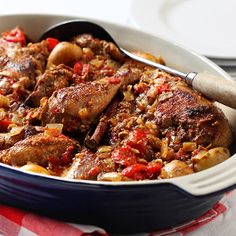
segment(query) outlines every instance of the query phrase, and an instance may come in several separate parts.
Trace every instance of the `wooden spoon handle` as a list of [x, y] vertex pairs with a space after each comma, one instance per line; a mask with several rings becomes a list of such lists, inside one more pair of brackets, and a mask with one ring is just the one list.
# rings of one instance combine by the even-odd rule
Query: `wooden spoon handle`
[[236, 81], [232, 80], [227, 80], [227, 79], [215, 76], [205, 73], [198, 73], [194, 78], [192, 81], [192, 87], [206, 96], [212, 99], [232, 108], [236, 109]]

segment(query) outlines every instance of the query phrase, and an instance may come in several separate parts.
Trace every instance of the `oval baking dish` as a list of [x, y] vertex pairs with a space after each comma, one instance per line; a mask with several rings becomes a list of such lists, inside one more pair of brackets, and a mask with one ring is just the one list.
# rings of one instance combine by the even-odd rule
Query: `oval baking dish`
[[[202, 215], [221, 199], [222, 195], [235, 187], [236, 181], [236, 159], [234, 155], [226, 161], [216, 166], [201, 172], [177, 178], [160, 180], [152, 180], [121, 182], [110, 182], [79, 180], [67, 180], [56, 177], [50, 177], [21, 171], [4, 164], [0, 164], [0, 202], [42, 214], [58, 218], [63, 220], [96, 225], [102, 227], [109, 232], [124, 233], [146, 232], [176, 226], [192, 220]], [[231, 79], [223, 70], [207, 59], [172, 42], [122, 26], [95, 20], [91, 20], [101, 25], [108, 30], [119, 43], [126, 48], [145, 51], [161, 55], [169, 66], [185, 72], [190, 71], [207, 71], [215, 75], [224, 77], [226, 80]], [[20, 25], [33, 40], [37, 40], [42, 32], [55, 23], [76, 18], [72, 16], [52, 15], [8, 15], [0, 17], [0, 32]], [[236, 111], [218, 103], [224, 112], [234, 131], [236, 128]], [[235, 149], [230, 151], [234, 153]]]

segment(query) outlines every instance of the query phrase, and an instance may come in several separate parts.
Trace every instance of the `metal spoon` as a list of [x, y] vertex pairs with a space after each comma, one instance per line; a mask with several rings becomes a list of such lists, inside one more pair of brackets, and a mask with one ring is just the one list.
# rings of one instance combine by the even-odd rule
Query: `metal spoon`
[[116, 42], [106, 30], [99, 25], [85, 20], [73, 20], [60, 23], [51, 27], [46, 31], [43, 34], [40, 38], [40, 41], [48, 37], [55, 37], [61, 41], [65, 41], [71, 39], [72, 37], [82, 33], [91, 33], [95, 37], [106, 40], [112, 42], [127, 56], [137, 61], [154, 67], [176, 76], [178, 76], [182, 78], [190, 85], [196, 90], [200, 92], [206, 96], [227, 106], [236, 109], [236, 81], [230, 80], [226, 80], [225, 78], [219, 77], [206, 73], [199, 73], [195, 72], [183, 73], [174, 69], [154, 62], [143, 58], [133, 54], [118, 45]]

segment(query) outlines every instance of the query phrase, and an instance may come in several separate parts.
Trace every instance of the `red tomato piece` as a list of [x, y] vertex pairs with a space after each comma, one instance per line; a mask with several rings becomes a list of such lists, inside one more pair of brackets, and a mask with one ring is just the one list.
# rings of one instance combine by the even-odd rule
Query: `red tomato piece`
[[18, 28], [16, 28], [10, 31], [7, 31], [2, 34], [2, 38], [8, 42], [21, 43], [22, 46], [25, 46], [26, 44], [26, 39], [24, 31]]
[[139, 94], [140, 94], [147, 90], [148, 89], [148, 85], [145, 83], [138, 83], [140, 84], [135, 84], [134, 87], [134, 91]]
[[58, 158], [54, 156], [52, 156], [48, 158], [50, 166], [53, 168], [59, 168], [69, 164], [71, 161], [72, 156], [74, 149], [74, 147], [72, 146], [68, 146], [66, 150], [61, 156], [62, 157]]
[[110, 84], [117, 84], [121, 83], [121, 79], [118, 77], [111, 77], [111, 79], [110, 77], [108, 81], [109, 83]]
[[160, 172], [162, 167], [161, 163], [155, 162], [150, 162], [149, 164], [148, 162], [147, 169], [147, 174], [149, 178], [151, 178], [155, 176], [159, 175]]
[[83, 63], [81, 62], [76, 62], [74, 65], [73, 70], [74, 68], [74, 74], [79, 75], [81, 75], [83, 70]]
[[87, 77], [89, 73], [90, 69], [90, 64], [83, 64], [82, 74], [81, 75], [85, 77]]
[[107, 65], [105, 65], [101, 68], [100, 73], [101, 74], [107, 74], [105, 75], [110, 76], [114, 75], [115, 71], [114, 68], [111, 67]]
[[58, 158], [54, 156], [50, 156], [48, 159], [49, 163], [50, 166], [54, 168], [57, 167], [61, 166], [60, 165], [60, 162]]
[[163, 84], [157, 87], [157, 94], [162, 94], [160, 93], [165, 92], [170, 91], [170, 87], [168, 83], [164, 83], [166, 84]]
[[112, 153], [112, 157], [115, 163], [125, 166], [129, 166], [134, 164], [137, 163], [137, 158], [135, 154], [130, 146], [126, 146], [122, 147], [119, 147], [115, 149], [114, 150]]
[[125, 168], [125, 169], [120, 173], [124, 176], [134, 180], [142, 180], [146, 178], [147, 167], [143, 164], [136, 163], [138, 164], [134, 164]]
[[145, 130], [141, 129], [137, 129], [133, 131], [129, 134], [128, 140], [127, 138], [126, 144], [132, 147], [133, 148], [137, 149], [140, 153], [140, 157], [144, 158], [147, 153], [149, 149], [147, 136], [148, 132]]
[[0, 131], [2, 132], [6, 132], [7, 130], [9, 125], [13, 123], [8, 119], [6, 118], [2, 120], [0, 120]]
[[55, 38], [52, 38], [50, 37], [46, 39], [47, 43], [48, 50], [51, 51], [52, 51], [59, 42], [60, 41]]
[[88, 171], [89, 176], [94, 177], [98, 175], [100, 171], [100, 168], [97, 166], [96, 166], [92, 168]]
[[65, 152], [62, 154], [61, 159], [63, 164], [69, 164], [71, 161], [72, 154], [74, 150], [74, 146], [68, 146]]

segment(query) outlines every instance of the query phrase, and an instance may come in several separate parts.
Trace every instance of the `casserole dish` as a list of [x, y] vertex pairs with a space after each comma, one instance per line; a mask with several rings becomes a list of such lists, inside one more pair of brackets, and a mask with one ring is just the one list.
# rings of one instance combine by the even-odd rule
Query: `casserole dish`
[[[56, 177], [48, 177], [38, 174], [33, 174], [21, 171], [0, 163], [0, 202], [42, 214], [58, 218], [63, 220], [96, 225], [102, 227], [109, 232], [124, 233], [146, 232], [169, 227], [173, 227], [190, 221], [200, 216], [212, 207], [222, 197], [223, 193], [233, 188], [236, 182], [235, 171], [235, 156], [233, 155], [230, 159], [210, 169], [187, 176], [163, 180], [119, 182], [109, 182], [82, 180], [67, 180]], [[193, 71], [207, 71], [215, 75], [224, 77], [226, 79], [231, 79], [225, 72], [207, 59], [171, 42], [126, 27], [95, 20], [89, 20], [99, 24], [109, 31], [114, 38], [123, 46], [132, 50], [137, 49], [161, 55], [168, 65], [184, 72]], [[9, 15], [0, 17], [1, 22], [0, 31], [12, 28], [18, 25], [22, 27], [32, 40], [37, 40], [42, 32], [55, 23], [76, 18], [72, 16], [46, 15]], [[236, 111], [219, 104], [233, 127], [236, 123]], [[231, 150], [232, 154], [236, 150]]]

